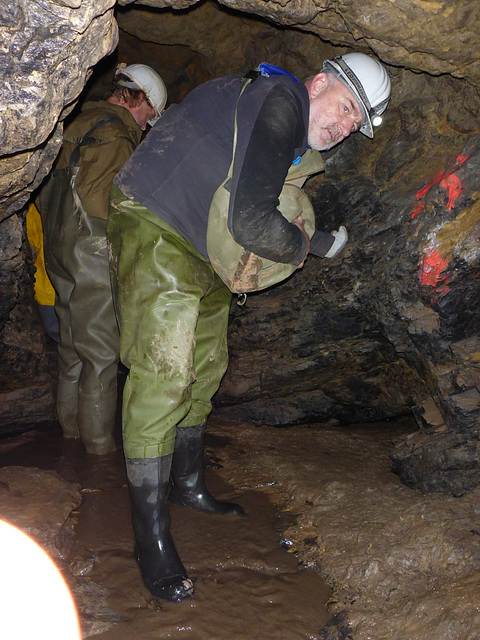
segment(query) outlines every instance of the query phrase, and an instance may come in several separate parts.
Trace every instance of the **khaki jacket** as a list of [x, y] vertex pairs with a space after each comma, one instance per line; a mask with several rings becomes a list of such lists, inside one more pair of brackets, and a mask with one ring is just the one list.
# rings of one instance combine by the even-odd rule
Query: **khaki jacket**
[[57, 165], [58, 170], [66, 167], [74, 149], [88, 131], [100, 120], [111, 117], [115, 119], [97, 128], [89, 137], [89, 142], [81, 147], [78, 164], [79, 169], [75, 183], [75, 188], [86, 212], [91, 216], [107, 220], [108, 215], [109, 195], [113, 179], [140, 141], [143, 133], [129, 110], [121, 106], [112, 104], [106, 101], [86, 102], [80, 113], [65, 130], [64, 141]]

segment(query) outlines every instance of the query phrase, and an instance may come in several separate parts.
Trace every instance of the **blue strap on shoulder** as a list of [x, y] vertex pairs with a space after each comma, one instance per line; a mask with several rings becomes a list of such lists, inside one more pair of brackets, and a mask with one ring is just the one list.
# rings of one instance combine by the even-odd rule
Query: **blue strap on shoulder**
[[297, 78], [284, 69], [274, 65], [265, 62], [260, 64], [258, 68], [262, 76], [283, 75], [288, 76], [292, 78], [295, 82], [299, 82]]

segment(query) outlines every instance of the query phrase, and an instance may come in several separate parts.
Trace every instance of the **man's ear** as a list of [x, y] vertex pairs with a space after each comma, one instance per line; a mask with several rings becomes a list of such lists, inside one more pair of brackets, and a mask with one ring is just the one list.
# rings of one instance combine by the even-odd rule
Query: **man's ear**
[[316, 98], [319, 93], [327, 86], [328, 82], [328, 75], [324, 72], [320, 72], [313, 77], [310, 82], [307, 88], [308, 88], [309, 98], [311, 99]]

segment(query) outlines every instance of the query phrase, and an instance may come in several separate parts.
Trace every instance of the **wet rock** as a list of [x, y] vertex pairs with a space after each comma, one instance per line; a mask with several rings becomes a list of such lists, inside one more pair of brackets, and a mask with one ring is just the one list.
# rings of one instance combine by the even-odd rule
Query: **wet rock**
[[38, 543], [53, 559], [62, 568], [74, 543], [74, 533], [75, 520], [70, 515], [81, 503], [80, 486], [65, 481], [54, 471], [18, 466], [0, 467], [0, 509], [2, 519], [18, 527]]
[[403, 482], [409, 486], [419, 489], [425, 493], [439, 492], [450, 493], [459, 497], [480, 484], [478, 462], [480, 458], [480, 441], [478, 435], [473, 434], [469, 435], [439, 430], [430, 429], [417, 432], [399, 440], [391, 453], [393, 464], [392, 469], [399, 474]]
[[[460, 0], [452, 11], [451, 4], [446, 0], [431, 4], [399, 6], [395, 3], [386, 5], [378, 0], [369, 0], [365, 2], [341, 0], [331, 7], [329, 3], [320, 4], [314, 0], [307, 0], [295, 3], [273, 3], [260, 0], [223, 0], [222, 4], [246, 15], [252, 14], [261, 16], [276, 24], [293, 27], [317, 34], [324, 40], [339, 45], [349, 45], [357, 49], [364, 47], [366, 51], [371, 47], [377, 55], [388, 62], [428, 72], [432, 74], [451, 73], [459, 77], [468, 77], [474, 83], [480, 83], [480, 65], [474, 52], [478, 50], [480, 37], [475, 26], [480, 18], [477, 7], [473, 8], [469, 0]], [[194, 6], [198, 0], [183, 0], [174, 4], [171, 0], [149, 0], [148, 6], [161, 8], [172, 6], [181, 9], [191, 8], [190, 15], [196, 15], [197, 10]], [[158, 17], [160, 23], [175, 20], [168, 15]], [[119, 5], [131, 5], [131, 0], [120, 0]], [[196, 39], [198, 34], [186, 33], [186, 38]], [[432, 38], [425, 44], [425, 33], [432, 34]], [[208, 41], [212, 34], [208, 31], [202, 42]], [[147, 22], [140, 19], [137, 25]], [[197, 29], [202, 30], [203, 25], [199, 24]], [[459, 61], [457, 66], [452, 60]], [[232, 51], [228, 47], [228, 56]]]
[[[180, 13], [169, 11], [156, 12], [146, 7], [135, 6], [118, 12], [118, 22], [121, 29], [139, 39], [170, 46], [181, 44], [200, 54], [211, 77], [225, 75], [225, 56], [227, 56], [229, 73], [244, 73], [246, 69], [257, 66], [261, 61], [266, 60], [287, 68], [303, 77], [307, 69], [319, 67], [332, 47], [326, 43], [322, 43], [317, 36], [311, 33], [291, 30], [280, 30], [270, 23], [260, 19], [252, 12], [247, 13], [227, 11], [219, 3], [209, 1], [193, 6], [190, 11]], [[248, 40], [248, 49], [243, 45]]]
[[334, 614], [328, 624], [322, 630], [320, 637], [320, 640], [353, 640], [352, 630], [348, 620], [348, 613], [344, 611]]
[[5, 435], [23, 431], [49, 422], [54, 418], [52, 381], [43, 328], [38, 308], [34, 299], [34, 268], [31, 250], [25, 235], [24, 218], [18, 214], [14, 214], [1, 224], [0, 241], [0, 285], [2, 293], [0, 297], [0, 425], [0, 433]]

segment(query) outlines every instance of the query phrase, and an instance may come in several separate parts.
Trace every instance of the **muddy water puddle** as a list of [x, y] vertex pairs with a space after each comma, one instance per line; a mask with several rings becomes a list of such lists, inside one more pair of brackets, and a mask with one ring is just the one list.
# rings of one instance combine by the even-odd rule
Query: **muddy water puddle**
[[[82, 487], [83, 501], [76, 515], [75, 542], [65, 575], [72, 588], [81, 619], [84, 638], [94, 637], [104, 640], [162, 639], [209, 640], [241, 640], [245, 639], [286, 640], [318, 639], [328, 619], [325, 603], [329, 596], [329, 589], [314, 571], [299, 565], [297, 558], [280, 545], [281, 533], [290, 524], [277, 512], [262, 491], [243, 491], [224, 483], [221, 470], [207, 470], [207, 484], [217, 498], [238, 501], [245, 508], [246, 516], [219, 516], [176, 506], [171, 507], [173, 537], [182, 560], [195, 585], [195, 598], [177, 604], [155, 600], [143, 586], [133, 554], [133, 536], [122, 452], [102, 457], [87, 456], [80, 445], [64, 441], [55, 430], [24, 435], [22, 443], [10, 449], [1, 464], [28, 466], [55, 470], [61, 477]], [[208, 450], [221, 460], [222, 451]]]

